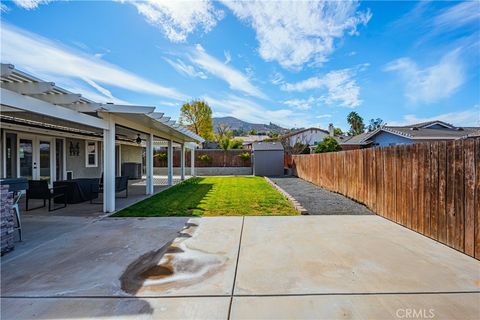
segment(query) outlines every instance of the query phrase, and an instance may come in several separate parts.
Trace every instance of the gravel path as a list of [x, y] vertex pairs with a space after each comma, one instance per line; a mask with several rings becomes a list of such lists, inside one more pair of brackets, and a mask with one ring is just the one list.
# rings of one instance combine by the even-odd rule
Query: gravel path
[[271, 180], [282, 188], [297, 200], [304, 208], [308, 210], [308, 214], [315, 215], [368, 215], [373, 213], [363, 205], [362, 205], [339, 194], [331, 192], [316, 186], [299, 178], [293, 177], [285, 177], [281, 178], [271, 178]]

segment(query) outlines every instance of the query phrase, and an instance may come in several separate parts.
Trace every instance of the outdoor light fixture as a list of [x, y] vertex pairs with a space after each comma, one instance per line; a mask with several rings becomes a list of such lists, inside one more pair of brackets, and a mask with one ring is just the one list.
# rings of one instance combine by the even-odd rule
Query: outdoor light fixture
[[141, 144], [142, 140], [140, 136], [140, 134], [137, 134], [136, 142], [137, 144]]

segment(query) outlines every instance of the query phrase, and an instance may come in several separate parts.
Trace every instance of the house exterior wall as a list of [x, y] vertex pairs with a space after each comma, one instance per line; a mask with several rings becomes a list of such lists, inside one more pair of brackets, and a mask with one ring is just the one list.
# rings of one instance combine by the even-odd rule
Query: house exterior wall
[[[73, 171], [73, 178], [99, 178], [103, 171], [103, 157], [102, 144], [99, 140], [97, 143], [98, 153], [98, 159], [96, 167], [86, 167], [85, 152], [85, 140], [81, 139], [66, 138], [66, 171]], [[74, 146], [79, 142], [79, 155], [71, 155], [69, 149], [71, 141]]]
[[123, 145], [121, 145], [121, 163], [129, 162], [142, 163], [143, 147], [139, 146]]
[[294, 146], [296, 142], [307, 143], [310, 145], [314, 145], [322, 141], [325, 137], [329, 135], [329, 134], [322, 131], [316, 130], [309, 130], [304, 132], [292, 135], [290, 138], [290, 146]]
[[282, 176], [284, 172], [284, 150], [256, 150], [253, 154], [253, 174], [256, 176]]
[[371, 146], [374, 147], [384, 147], [393, 145], [406, 144], [412, 144], [413, 140], [393, 134], [386, 132], [382, 131], [370, 139], [372, 142]]

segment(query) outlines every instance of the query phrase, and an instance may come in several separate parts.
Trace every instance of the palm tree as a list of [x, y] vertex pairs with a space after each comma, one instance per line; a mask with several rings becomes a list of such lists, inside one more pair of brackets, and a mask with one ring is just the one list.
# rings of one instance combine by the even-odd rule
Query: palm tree
[[357, 135], [363, 133], [365, 129], [365, 126], [363, 122], [363, 118], [356, 112], [350, 112], [347, 117], [347, 121], [350, 125], [350, 132], [348, 132], [352, 135]]

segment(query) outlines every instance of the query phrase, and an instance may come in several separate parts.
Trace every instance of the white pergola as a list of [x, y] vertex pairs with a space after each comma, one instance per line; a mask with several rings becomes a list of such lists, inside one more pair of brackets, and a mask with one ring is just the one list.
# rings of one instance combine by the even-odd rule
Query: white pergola
[[145, 106], [118, 105], [109, 103], [105, 104], [95, 102], [56, 86], [53, 82], [46, 82], [19, 70], [10, 64], [1, 64], [1, 112], [29, 112], [98, 129], [103, 130], [103, 165], [104, 179], [103, 208], [104, 212], [115, 212], [115, 148], [116, 126], [122, 126], [140, 132], [147, 137], [146, 142], [146, 195], [154, 194], [153, 167], [153, 143], [155, 137], [168, 141], [168, 158], [167, 163], [168, 185], [173, 185], [173, 142], [181, 145], [181, 179], [185, 179], [185, 148], [191, 148], [191, 175], [194, 176], [194, 152], [196, 144], [205, 141], [200, 137], [159, 112], [155, 112], [155, 107]]

